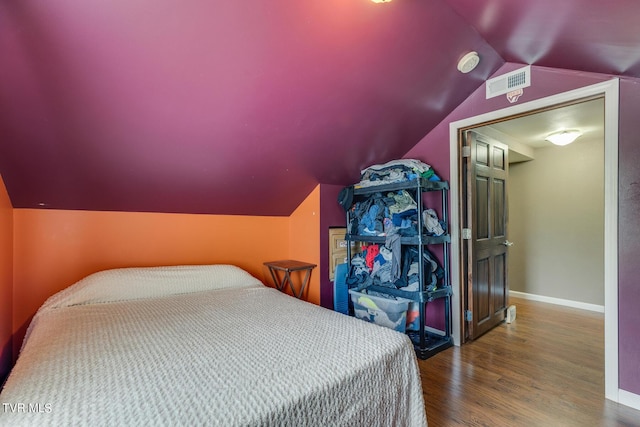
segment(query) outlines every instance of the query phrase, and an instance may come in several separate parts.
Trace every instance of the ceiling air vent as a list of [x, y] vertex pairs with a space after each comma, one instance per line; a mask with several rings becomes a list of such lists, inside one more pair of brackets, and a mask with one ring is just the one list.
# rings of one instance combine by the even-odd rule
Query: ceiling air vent
[[531, 85], [531, 80], [530, 65], [522, 68], [488, 80], [486, 82], [486, 99], [492, 98], [515, 90], [524, 88]]

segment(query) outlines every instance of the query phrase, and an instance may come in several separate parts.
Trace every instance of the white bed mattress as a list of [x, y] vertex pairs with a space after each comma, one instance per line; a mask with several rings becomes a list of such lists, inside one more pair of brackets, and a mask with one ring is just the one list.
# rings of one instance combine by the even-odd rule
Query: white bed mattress
[[113, 426], [146, 425], [295, 426], [426, 426], [426, 418], [416, 357], [409, 339], [403, 334], [371, 324], [292, 298], [264, 285], [244, 271], [232, 266], [173, 267], [117, 270], [95, 274], [49, 299], [34, 317], [17, 362], [0, 395], [0, 425]]

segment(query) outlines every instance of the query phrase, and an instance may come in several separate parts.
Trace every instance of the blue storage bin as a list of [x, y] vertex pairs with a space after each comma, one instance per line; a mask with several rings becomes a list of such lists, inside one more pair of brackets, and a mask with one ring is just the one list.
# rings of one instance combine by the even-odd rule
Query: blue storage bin
[[353, 290], [348, 290], [354, 307], [354, 313], [357, 318], [404, 333], [406, 329], [406, 315], [410, 300], [402, 298], [394, 299], [371, 295]]

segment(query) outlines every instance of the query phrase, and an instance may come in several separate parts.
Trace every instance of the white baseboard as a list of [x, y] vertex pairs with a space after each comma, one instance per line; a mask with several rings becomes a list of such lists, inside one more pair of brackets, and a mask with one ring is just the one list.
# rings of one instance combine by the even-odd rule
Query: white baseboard
[[581, 309], [595, 312], [604, 313], [604, 306], [576, 301], [544, 296], [509, 290], [510, 296], [530, 300], [548, 303]]
[[618, 392], [618, 403], [628, 406], [637, 410], [640, 410], [640, 395], [635, 394], [621, 389]]

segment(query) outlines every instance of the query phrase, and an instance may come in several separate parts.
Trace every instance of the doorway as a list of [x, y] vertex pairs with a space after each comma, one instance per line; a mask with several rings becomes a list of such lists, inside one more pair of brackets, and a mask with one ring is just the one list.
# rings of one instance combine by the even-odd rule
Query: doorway
[[[463, 168], [463, 192], [470, 193], [460, 201], [476, 207], [463, 209], [470, 239], [463, 241], [469, 250], [465, 250], [468, 282], [465, 288], [465, 339], [475, 339], [504, 320], [508, 296], [517, 296], [604, 312], [603, 250], [604, 178], [604, 98], [600, 96], [467, 130], [465, 143], [471, 150]], [[581, 134], [574, 143], [563, 146], [553, 144], [544, 138], [560, 129], [577, 129]], [[478, 158], [487, 148], [492, 154], [478, 164]], [[505, 177], [488, 175], [484, 172], [496, 171]], [[505, 145], [508, 150], [492, 148], [497, 144]], [[482, 203], [491, 196], [491, 203]]]
[[453, 289], [452, 304], [452, 320], [454, 344], [460, 345], [463, 331], [462, 279], [462, 253], [460, 199], [460, 156], [459, 139], [462, 131], [488, 123], [559, 105], [571, 103], [590, 97], [604, 96], [605, 102], [605, 176], [604, 249], [605, 324], [605, 397], [618, 402], [618, 335], [617, 230], [618, 184], [618, 111], [619, 83], [616, 78], [606, 82], [571, 91], [454, 122], [450, 124], [450, 168], [451, 200], [456, 204], [451, 207], [451, 276]]

